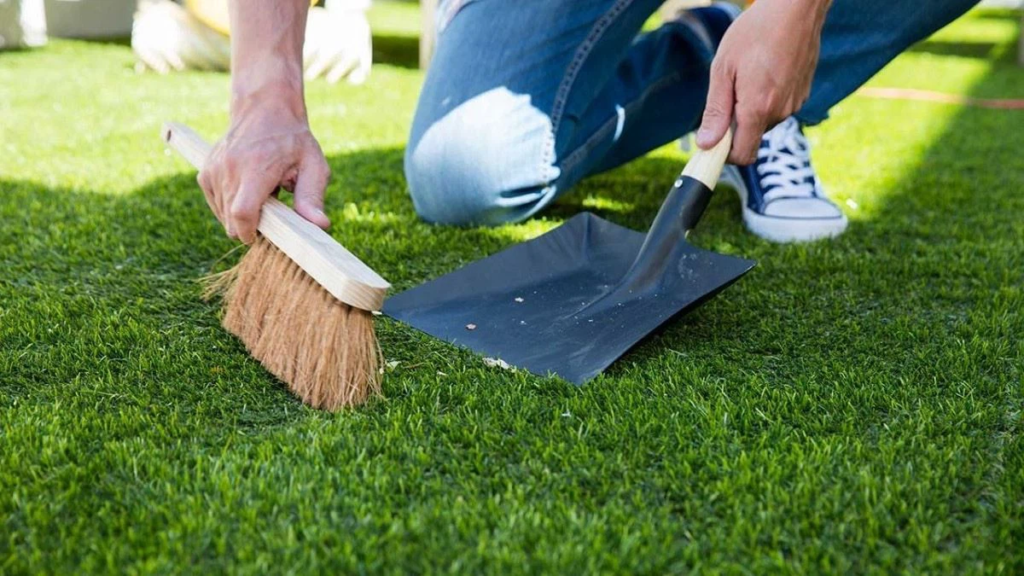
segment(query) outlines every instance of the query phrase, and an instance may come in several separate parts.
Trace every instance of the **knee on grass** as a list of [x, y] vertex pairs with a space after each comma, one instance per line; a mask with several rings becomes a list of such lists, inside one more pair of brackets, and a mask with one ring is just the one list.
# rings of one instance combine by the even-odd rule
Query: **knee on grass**
[[[536, 212], [545, 202], [558, 171], [552, 164], [550, 123], [548, 117], [530, 105], [529, 97], [512, 94], [503, 88], [484, 93], [449, 110], [438, 110], [429, 123], [417, 118], [405, 160], [406, 177], [416, 212], [427, 222], [456, 225], [495, 225], [522, 220]], [[417, 114], [430, 114], [420, 109]]]

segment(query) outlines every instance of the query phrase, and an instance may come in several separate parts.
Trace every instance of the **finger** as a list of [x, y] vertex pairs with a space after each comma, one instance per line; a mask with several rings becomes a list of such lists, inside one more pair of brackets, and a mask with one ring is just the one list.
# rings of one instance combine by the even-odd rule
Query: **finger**
[[169, 42], [158, 47], [157, 50], [161, 58], [166, 62], [167, 66], [170, 70], [181, 71], [185, 70], [186, 66], [179, 53], [180, 45], [178, 44]]
[[323, 210], [324, 202], [324, 192], [330, 176], [330, 172], [325, 160], [321, 157], [309, 156], [300, 169], [294, 192], [294, 209], [302, 217], [321, 228], [325, 229], [330, 226], [330, 222]]
[[230, 180], [225, 179], [221, 179], [215, 187], [214, 192], [214, 201], [217, 205], [218, 217], [225, 229], [226, 234], [230, 237], [235, 238], [230, 217], [230, 208], [232, 200], [237, 196], [238, 188], [238, 181], [234, 179]]
[[347, 77], [359, 65], [358, 56], [354, 54], [347, 54], [342, 57], [341, 61], [333, 66], [328, 72], [325, 78], [328, 84], [333, 84], [342, 78]]
[[360, 26], [364, 26], [361, 36], [366, 38], [358, 43], [360, 46], [357, 52], [358, 56], [358, 63], [354, 70], [347, 75], [346, 80], [349, 84], [361, 84], [365, 82], [369, 75], [372, 62], [372, 33], [369, 25], [364, 18]]
[[289, 192], [294, 193], [295, 188], [298, 177], [299, 171], [297, 167], [287, 169], [283, 176], [279, 187], [284, 189]]
[[766, 122], [762, 115], [751, 112], [747, 112], [742, 108], [737, 110], [737, 125], [734, 135], [732, 147], [728, 162], [739, 165], [750, 165], [756, 160], [757, 151], [760, 145], [761, 139], [766, 130]]
[[735, 78], [730, 68], [716, 59], [712, 65], [708, 96], [700, 128], [696, 134], [697, 145], [703, 149], [709, 149], [718, 143], [724, 136], [732, 121], [733, 109], [735, 102]]
[[237, 193], [230, 203], [228, 214], [228, 235], [239, 239], [247, 244], [251, 244], [255, 239], [262, 206], [272, 190], [276, 188], [276, 184], [270, 184], [262, 179], [256, 180], [242, 180]]
[[202, 70], [212, 70], [217, 66], [213, 57], [213, 53], [205, 39], [200, 36], [189, 37], [187, 49], [183, 51], [183, 59], [195, 69]]
[[358, 66], [345, 78], [347, 82], [352, 85], [360, 85], [366, 82], [370, 73], [371, 67], [371, 59], [365, 56], [360, 59]]
[[326, 50], [318, 50], [313, 57], [306, 69], [304, 77], [307, 80], [313, 80], [320, 77], [335, 61], [335, 55]]
[[197, 180], [203, 192], [206, 201], [211, 211], [219, 221], [223, 222], [220, 215], [220, 210], [218, 202], [216, 200], [212, 186], [210, 184], [210, 179], [208, 173], [204, 172], [200, 172], [197, 176]]
[[140, 46], [136, 49], [136, 53], [139, 58], [146, 66], [159, 74], [165, 74], [169, 71], [167, 65], [157, 53], [149, 47]]

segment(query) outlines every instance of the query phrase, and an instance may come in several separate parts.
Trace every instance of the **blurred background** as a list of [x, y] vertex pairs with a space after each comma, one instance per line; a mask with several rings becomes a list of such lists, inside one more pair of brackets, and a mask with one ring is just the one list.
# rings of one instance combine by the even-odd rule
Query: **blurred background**
[[[44, 45], [49, 37], [99, 40], [130, 39], [138, 58], [140, 70], [148, 69], [163, 73], [186, 69], [226, 69], [228, 65], [228, 35], [227, 0], [0, 0], [0, 49], [29, 48]], [[310, 77], [323, 76], [333, 83], [344, 78], [353, 83], [365, 82], [371, 62], [371, 35], [366, 15], [371, 0], [314, 0], [307, 37], [307, 72]], [[420, 65], [425, 66], [432, 52], [434, 14], [438, 0], [421, 0], [420, 5]], [[668, 16], [686, 7], [701, 4], [701, 0], [668, 0], [661, 14]], [[1024, 0], [984, 0], [982, 7], [1019, 8], [1024, 5]], [[1024, 40], [1021, 40], [1020, 58], [1024, 63]]]

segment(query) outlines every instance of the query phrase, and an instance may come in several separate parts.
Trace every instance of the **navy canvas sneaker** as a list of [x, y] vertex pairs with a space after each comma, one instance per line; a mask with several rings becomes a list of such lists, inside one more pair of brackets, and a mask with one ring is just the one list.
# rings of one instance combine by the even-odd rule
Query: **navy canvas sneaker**
[[720, 181], [737, 189], [743, 203], [743, 219], [748, 229], [756, 235], [768, 240], [779, 243], [810, 241], [839, 236], [849, 225], [846, 216], [826, 195], [811, 165], [809, 144], [797, 119], [790, 117], [766, 133], [762, 138], [756, 162], [746, 167], [726, 165]]
[[[743, 203], [743, 217], [748, 230], [763, 238], [775, 242], [809, 241], [838, 236], [846, 229], [848, 222], [844, 214], [825, 194], [811, 166], [809, 144], [797, 120], [792, 116], [763, 135], [756, 162], [746, 167], [726, 165], [720, 181], [738, 190]], [[715, 53], [728, 28], [742, 12], [737, 5], [727, 2], [716, 2], [709, 6], [682, 10], [673, 19], [688, 26]], [[684, 150], [690, 151], [692, 134], [681, 138], [680, 145]]]

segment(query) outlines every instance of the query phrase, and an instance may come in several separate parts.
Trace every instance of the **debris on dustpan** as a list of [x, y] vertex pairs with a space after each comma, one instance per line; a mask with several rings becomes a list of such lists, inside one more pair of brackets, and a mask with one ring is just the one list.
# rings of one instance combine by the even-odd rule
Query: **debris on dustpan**
[[696, 152], [668, 195], [647, 234], [631, 230], [587, 213], [578, 214], [553, 230], [390, 298], [384, 305], [384, 314], [450, 343], [470, 349], [483, 357], [486, 366], [519, 367], [542, 376], [554, 374], [578, 384], [593, 378], [648, 335], [681, 314], [691, 311], [739, 279], [755, 265], [752, 261], [699, 249], [687, 241], [687, 233], [695, 226], [707, 206], [727, 156], [731, 139], [727, 137], [713, 150]]

